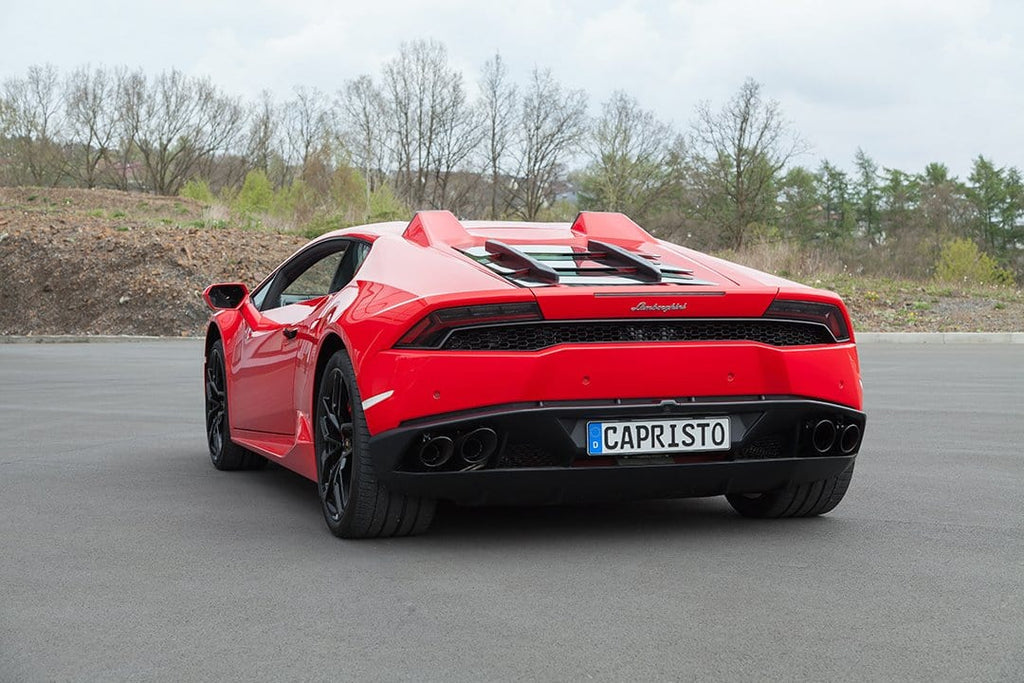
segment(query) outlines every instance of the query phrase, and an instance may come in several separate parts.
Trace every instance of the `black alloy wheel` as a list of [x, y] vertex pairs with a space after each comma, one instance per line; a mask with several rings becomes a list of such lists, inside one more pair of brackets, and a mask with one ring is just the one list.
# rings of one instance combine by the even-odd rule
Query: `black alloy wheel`
[[209, 449], [215, 464], [222, 454], [224, 441], [226, 418], [226, 386], [222, 354], [220, 348], [213, 348], [207, 359], [205, 371], [206, 425]]
[[331, 533], [342, 538], [365, 538], [416, 535], [426, 530], [434, 515], [436, 501], [392, 492], [379, 481], [372, 462], [369, 447], [370, 436], [363, 412], [361, 398], [351, 362], [345, 350], [338, 350], [329, 358], [321, 375], [314, 405], [314, 433], [318, 491], [325, 520]]
[[265, 458], [249, 451], [231, 441], [230, 435], [225, 362], [222, 342], [218, 340], [211, 345], [206, 357], [204, 376], [206, 429], [211, 462], [217, 470], [261, 469], [267, 462]]

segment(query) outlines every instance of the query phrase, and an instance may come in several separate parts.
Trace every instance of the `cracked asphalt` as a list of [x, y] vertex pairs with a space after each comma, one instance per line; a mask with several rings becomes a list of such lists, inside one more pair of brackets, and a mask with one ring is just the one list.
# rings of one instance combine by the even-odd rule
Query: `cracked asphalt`
[[0, 344], [0, 680], [753, 680], [1024, 680], [1024, 345], [862, 345], [868, 417], [867, 434], [850, 491], [836, 511], [818, 519], [762, 522], [738, 518], [722, 498], [562, 508], [442, 509], [428, 535], [410, 539], [344, 542], [325, 531], [312, 483], [277, 467], [259, 472], [221, 473], [209, 466], [203, 434], [200, 341], [95, 344]]

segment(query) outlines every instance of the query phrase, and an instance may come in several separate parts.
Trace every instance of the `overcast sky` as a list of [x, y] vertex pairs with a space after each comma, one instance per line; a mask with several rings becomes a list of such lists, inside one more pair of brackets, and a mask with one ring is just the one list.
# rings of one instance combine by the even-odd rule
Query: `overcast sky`
[[562, 84], [588, 92], [592, 113], [616, 89], [626, 90], [661, 118], [686, 129], [698, 101], [725, 102], [748, 76], [760, 82], [813, 149], [799, 162], [815, 167], [823, 157], [849, 169], [858, 145], [883, 165], [915, 173], [930, 161], [945, 161], [956, 175], [966, 176], [972, 159], [981, 153], [1003, 166], [1024, 166], [1024, 2], [967, 0], [679, 0], [656, 2], [613, 0], [432, 0], [421, 2], [390, 0], [181, 0], [165, 2], [107, 0], [0, 2], [0, 79], [23, 75], [29, 65], [50, 62], [65, 71], [83, 64], [140, 66], [151, 73], [174, 67], [195, 75], [208, 75], [226, 91], [249, 98], [266, 88], [283, 100], [298, 83], [334, 92], [348, 79], [364, 73], [376, 75], [403, 41], [432, 37], [446, 44], [451, 61], [473, 85], [484, 61], [499, 50], [520, 83], [534, 66], [550, 68]]

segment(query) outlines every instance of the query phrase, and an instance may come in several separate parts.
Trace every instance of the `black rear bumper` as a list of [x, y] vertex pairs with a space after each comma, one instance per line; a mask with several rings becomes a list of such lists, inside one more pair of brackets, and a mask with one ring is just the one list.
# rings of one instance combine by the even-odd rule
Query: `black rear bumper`
[[[453, 500], [465, 504], [552, 504], [572, 502], [711, 496], [727, 493], [759, 492], [834, 476], [851, 466], [859, 449], [865, 422], [864, 413], [844, 406], [794, 397], [752, 397], [708, 400], [525, 404], [504, 406], [410, 422], [371, 438], [370, 446], [377, 477], [392, 490], [413, 495]], [[725, 417], [730, 419], [732, 439], [729, 451], [613, 458], [586, 455], [586, 422], [592, 420], [644, 420], [675, 417]], [[494, 430], [499, 438], [494, 453], [482, 463], [468, 464], [455, 455], [441, 468], [428, 468], [417, 457], [422, 443], [433, 436], [449, 436], [457, 444], [464, 435], [483, 426]], [[823, 453], [813, 445], [812, 430], [820, 420], [831, 420], [841, 431], [852, 425], [859, 431], [853, 448], [840, 446], [839, 440]]]

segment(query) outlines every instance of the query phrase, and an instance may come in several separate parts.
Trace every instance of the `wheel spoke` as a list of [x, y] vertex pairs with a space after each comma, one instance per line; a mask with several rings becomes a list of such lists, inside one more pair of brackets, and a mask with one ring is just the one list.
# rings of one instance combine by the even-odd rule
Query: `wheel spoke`
[[215, 400], [219, 401], [223, 400], [224, 394], [223, 390], [212, 380], [209, 380], [206, 384], [207, 394], [208, 400]]
[[342, 441], [344, 437], [342, 430], [343, 426], [338, 416], [334, 414], [327, 414], [323, 424], [325, 436], [335, 441]]
[[345, 459], [340, 459], [333, 472], [332, 483], [333, 497], [338, 515], [343, 512], [347, 501], [347, 493], [343, 478], [343, 469], [345, 465]]

